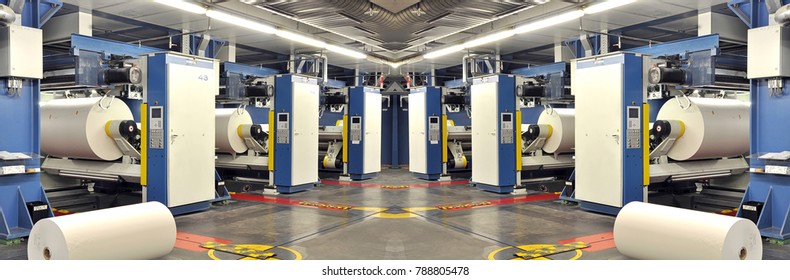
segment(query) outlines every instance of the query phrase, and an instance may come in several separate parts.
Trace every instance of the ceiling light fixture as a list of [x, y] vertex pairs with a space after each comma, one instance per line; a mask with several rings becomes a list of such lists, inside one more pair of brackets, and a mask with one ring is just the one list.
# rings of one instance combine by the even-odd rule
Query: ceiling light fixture
[[439, 57], [464, 50], [464, 46], [462, 45], [453, 45], [453, 46], [426, 53], [426, 54], [422, 56], [426, 59], [431, 59]]
[[604, 2], [592, 5], [583, 9], [586, 14], [593, 14], [601, 12], [629, 4], [636, 2], [636, 0], [609, 0]]
[[309, 37], [296, 33], [281, 29], [278, 29], [274, 34], [280, 37], [296, 42], [322, 49], [327, 47], [327, 43], [313, 38]]
[[326, 49], [332, 52], [359, 59], [363, 59], [367, 58], [367, 55], [361, 52], [335, 45], [328, 45], [327, 44]]
[[213, 10], [209, 10], [205, 13], [208, 17], [231, 24], [269, 34], [274, 34], [277, 30], [272, 26], [268, 25], [248, 19], [240, 17], [230, 14], [219, 11]]
[[175, 8], [183, 10], [189, 12], [197, 14], [205, 14], [208, 10], [203, 6], [181, 0], [155, 0], [155, 2]]
[[534, 31], [555, 25], [563, 23], [580, 18], [586, 14], [581, 10], [575, 10], [561, 14], [529, 23], [519, 26], [514, 29], [515, 34], [520, 34]]

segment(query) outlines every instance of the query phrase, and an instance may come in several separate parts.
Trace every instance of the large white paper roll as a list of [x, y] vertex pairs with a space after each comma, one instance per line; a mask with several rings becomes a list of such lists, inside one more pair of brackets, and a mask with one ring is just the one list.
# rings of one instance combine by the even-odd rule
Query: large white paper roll
[[538, 120], [538, 124], [550, 125], [552, 128], [552, 134], [546, 141], [544, 145], [543, 150], [548, 153], [567, 153], [573, 151], [575, 138], [575, 109], [569, 108], [553, 108], [551, 109], [547, 109], [542, 112]]
[[157, 259], [170, 253], [175, 244], [176, 238], [176, 226], [175, 221], [169, 209], [159, 202], [149, 202], [132, 205], [44, 219], [37, 222], [32, 229], [28, 242], [28, 259], [33, 260], [134, 260]]
[[217, 108], [215, 111], [215, 140], [217, 151], [224, 153], [228, 153], [233, 154], [247, 152], [247, 147], [244, 141], [238, 133], [238, 127], [243, 124], [252, 124], [252, 119], [250, 115], [245, 109], [237, 108]]
[[749, 151], [749, 122], [750, 116], [749, 105], [741, 101], [730, 99], [698, 98], [691, 98], [679, 97], [666, 102], [660, 110], [657, 116], [657, 120], [678, 120], [683, 122], [685, 126], [685, 132], [674, 144], [667, 155], [671, 159], [679, 161], [739, 156]]
[[621, 209], [616, 219], [614, 227], [614, 241], [619, 252], [626, 256], [637, 259], [692, 260], [762, 260], [762, 242], [759, 230], [750, 220], [722, 215], [639, 202], [631, 202]]
[[58, 99], [47, 102], [41, 106], [41, 151], [49, 156], [97, 160], [112, 161], [118, 159], [124, 155], [112, 139], [106, 134], [105, 125], [111, 120], [133, 120], [133, 116], [128, 106], [121, 100], [109, 97], [105, 98], [90, 98]]

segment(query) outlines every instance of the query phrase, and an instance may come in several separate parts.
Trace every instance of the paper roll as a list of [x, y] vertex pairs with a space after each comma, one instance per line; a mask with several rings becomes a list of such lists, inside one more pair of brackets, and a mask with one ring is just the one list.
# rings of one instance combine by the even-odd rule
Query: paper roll
[[157, 259], [170, 253], [175, 244], [176, 238], [176, 226], [175, 221], [169, 209], [159, 202], [144, 203], [62, 216], [40, 220], [34, 226], [30, 234], [27, 250], [29, 260], [134, 260]]
[[550, 125], [552, 128], [552, 134], [546, 141], [544, 145], [543, 150], [548, 153], [564, 153], [573, 152], [575, 137], [575, 109], [569, 108], [553, 108], [551, 109], [546, 109], [541, 113], [537, 123], [540, 124]]
[[111, 120], [133, 120], [133, 116], [128, 106], [121, 100], [109, 97], [105, 98], [90, 98], [56, 99], [48, 102], [41, 106], [41, 151], [49, 156], [111, 161], [118, 159], [124, 155], [112, 139], [106, 134], [105, 125]]
[[619, 252], [626, 256], [637, 259], [690, 260], [762, 260], [762, 242], [759, 230], [750, 220], [722, 215], [639, 202], [631, 202], [621, 209], [615, 221], [614, 230], [614, 241]]
[[671, 159], [679, 161], [741, 156], [749, 151], [750, 120], [750, 108], [746, 103], [732, 99], [692, 98], [678, 97], [667, 102], [662, 106], [657, 116], [657, 120], [679, 120], [685, 124], [685, 132], [674, 144], [667, 155]]
[[247, 147], [244, 141], [238, 133], [238, 127], [243, 124], [252, 124], [252, 119], [250, 115], [246, 110], [238, 108], [217, 108], [215, 111], [215, 144], [218, 152], [233, 154], [247, 152]]

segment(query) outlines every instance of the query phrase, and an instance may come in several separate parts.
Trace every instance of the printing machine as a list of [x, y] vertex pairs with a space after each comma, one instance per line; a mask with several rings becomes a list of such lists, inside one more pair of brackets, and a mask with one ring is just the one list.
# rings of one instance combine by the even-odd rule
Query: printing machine
[[[472, 164], [472, 181], [478, 189], [499, 193], [509, 193], [522, 186], [534, 186], [543, 191], [561, 190], [569, 181], [574, 165], [573, 145], [574, 121], [574, 108], [554, 108], [546, 101], [538, 119], [523, 120], [524, 112], [533, 112], [542, 108], [533, 106], [544, 96], [545, 91], [534, 83], [532, 78], [519, 75], [494, 74], [473, 79], [471, 90], [472, 118], [472, 154], [475, 162], [484, 164]], [[523, 124], [525, 120], [532, 124]]]
[[374, 178], [381, 170], [381, 126], [382, 98], [379, 88], [367, 86], [363, 87], [345, 87], [339, 90], [328, 91], [324, 94], [321, 109], [322, 117], [333, 114], [342, 118], [337, 120], [334, 126], [319, 126], [319, 164], [322, 169], [331, 170], [340, 170], [340, 180], [360, 180]]
[[[229, 110], [246, 119], [242, 122], [234, 123], [234, 127], [216, 126], [217, 139], [225, 139], [235, 145], [234, 149], [222, 149], [218, 146], [216, 153], [216, 165], [219, 177], [227, 183], [241, 186], [243, 191], [249, 190], [254, 186], [274, 187], [280, 193], [292, 193], [312, 189], [318, 182], [318, 166], [314, 160], [318, 158], [319, 133], [318, 129], [319, 87], [317, 78], [296, 74], [277, 75], [252, 67], [225, 63], [223, 70], [226, 81], [222, 106], [232, 106], [228, 109], [218, 109], [215, 117], [220, 121], [220, 111]], [[236, 82], [228, 78], [231, 73], [248, 73], [239, 86], [235, 87]], [[243, 102], [228, 102], [230, 98]]]
[[[683, 194], [696, 195], [699, 186], [707, 187], [712, 179], [736, 176], [744, 173], [749, 167], [743, 155], [748, 152], [749, 116], [749, 104], [734, 100], [698, 96], [690, 99], [691, 90], [705, 87], [675, 87], [681, 79], [667, 80], [664, 70], [671, 69], [683, 79], [699, 81], [701, 75], [693, 70], [693, 65], [685, 70], [673, 68], [661, 69], [650, 55], [626, 52], [617, 52], [573, 61], [572, 88], [577, 101], [575, 197], [580, 203], [581, 209], [609, 214], [617, 214], [620, 208], [631, 201], [658, 202], [678, 206]], [[679, 94], [658, 107], [648, 104], [651, 88], [669, 85]], [[732, 89], [732, 84], [723, 85], [716, 83], [717, 91], [722, 86]]]
[[[95, 190], [115, 193], [130, 192], [140, 194], [142, 202], [158, 201], [169, 207], [175, 215], [208, 209], [216, 194], [214, 178], [214, 119], [212, 114], [219, 83], [217, 79], [218, 66], [215, 60], [181, 54], [159, 52], [142, 55], [137, 58], [126, 57], [117, 67], [97, 72], [103, 65], [85, 66], [80, 58], [73, 75], [49, 77], [60, 82], [46, 90], [58, 92], [68, 87], [65, 100], [56, 99], [42, 105], [42, 112], [51, 114], [43, 117], [42, 150], [51, 151], [42, 164], [42, 170], [51, 175], [79, 179], [83, 185], [90, 183]], [[113, 88], [108, 89], [102, 79], [121, 74], [122, 87], [141, 89], [141, 102], [136, 119], [126, 104], [129, 95], [111, 95]], [[86, 131], [86, 143], [67, 143], [57, 137], [63, 137], [47, 129], [59, 126], [74, 126]], [[57, 110], [97, 115], [97, 119], [82, 120], [68, 117]], [[100, 119], [103, 111], [121, 110], [121, 119]], [[91, 84], [80, 83], [80, 77], [97, 77]], [[112, 156], [105, 157], [85, 155], [105, 151]], [[75, 77], [75, 82], [70, 86], [61, 82]], [[85, 97], [77, 97], [73, 90], [84, 92]], [[80, 145], [90, 148], [90, 152], [77, 149]], [[114, 200], [110, 205], [99, 205], [98, 207], [115, 206]], [[101, 97], [87, 97], [101, 92]]]
[[457, 171], [468, 171], [470, 167], [472, 131], [470, 126], [456, 125], [454, 121], [448, 117], [449, 113], [468, 113], [469, 108], [466, 94], [462, 91], [451, 90], [445, 87], [428, 86], [411, 88], [408, 99], [409, 103], [409, 170], [415, 177], [426, 180], [450, 180], [450, 172]]

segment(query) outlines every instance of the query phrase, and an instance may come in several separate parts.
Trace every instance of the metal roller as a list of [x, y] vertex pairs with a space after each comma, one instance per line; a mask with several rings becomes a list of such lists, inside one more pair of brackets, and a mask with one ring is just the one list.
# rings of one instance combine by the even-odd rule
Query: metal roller
[[350, 98], [346, 95], [328, 95], [324, 97], [324, 103], [322, 104], [329, 105], [335, 105], [348, 104]]
[[441, 100], [442, 104], [451, 105], [462, 105], [466, 103], [466, 100], [464, 96], [452, 95], [442, 95]]
[[101, 74], [100, 79], [103, 83], [108, 85], [123, 84], [140, 84], [142, 81], [142, 70], [136, 66], [127, 67], [110, 69], [104, 70]]
[[687, 75], [687, 70], [676, 68], [656, 67], [652, 67], [648, 73], [648, 80], [650, 84], [658, 84], [679, 85], [686, 84], [688, 80]]
[[140, 141], [140, 131], [137, 124], [134, 120], [112, 120], [107, 123], [106, 128], [106, 132], [110, 137], [115, 138], [122, 138], [127, 140], [128, 142], [136, 147], [139, 147]]

